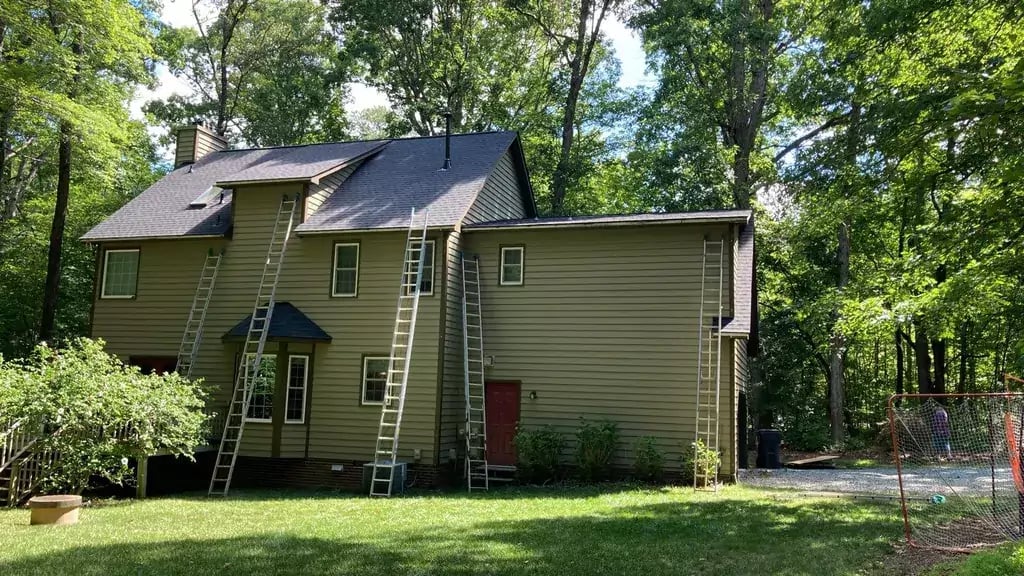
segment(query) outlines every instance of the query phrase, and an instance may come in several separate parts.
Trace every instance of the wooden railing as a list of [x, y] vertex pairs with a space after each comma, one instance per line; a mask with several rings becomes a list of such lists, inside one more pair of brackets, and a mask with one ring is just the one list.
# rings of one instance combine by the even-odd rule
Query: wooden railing
[[11, 471], [7, 493], [8, 499], [6, 503], [8, 507], [13, 507], [18, 505], [33, 493], [36, 488], [49, 472], [59, 457], [55, 452], [49, 451], [32, 452], [27, 456], [16, 461], [11, 466]]
[[37, 441], [39, 437], [38, 431], [29, 429], [22, 421], [17, 421], [9, 424], [0, 434], [2, 441], [0, 445], [0, 470], [7, 468]]

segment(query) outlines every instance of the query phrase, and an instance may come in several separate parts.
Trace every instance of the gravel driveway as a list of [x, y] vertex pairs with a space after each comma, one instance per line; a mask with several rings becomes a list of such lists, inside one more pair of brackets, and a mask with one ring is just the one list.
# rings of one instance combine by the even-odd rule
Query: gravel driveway
[[[807, 470], [784, 469], [770, 470], [760, 469], [740, 470], [739, 481], [744, 485], [769, 488], [788, 488], [812, 491], [862, 494], [899, 495], [898, 475], [895, 468], [863, 468], [865, 469]], [[927, 496], [934, 494], [973, 494], [982, 495], [991, 493], [991, 469], [984, 467], [968, 467], [937, 466], [905, 469], [903, 477], [904, 489], [908, 495]], [[996, 491], [1015, 490], [1012, 477], [1008, 468], [996, 468]]]

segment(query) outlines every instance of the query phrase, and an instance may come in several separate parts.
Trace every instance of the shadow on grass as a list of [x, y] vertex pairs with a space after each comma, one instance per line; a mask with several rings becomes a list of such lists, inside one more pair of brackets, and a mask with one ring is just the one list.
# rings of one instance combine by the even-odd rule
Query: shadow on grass
[[[794, 503], [724, 498], [720, 500], [599, 508], [594, 513], [499, 522], [482, 518], [481, 522], [457, 529], [426, 518], [422, 527], [410, 530], [381, 530], [365, 537], [329, 538], [329, 527], [297, 524], [295, 530], [232, 538], [202, 538], [154, 542], [68, 547], [58, 552], [34, 555], [28, 550], [23, 558], [0, 565], [0, 574], [164, 575], [363, 574], [430, 574], [467, 576], [473, 574], [533, 574], [537, 575], [628, 574], [662, 575], [699, 574], [731, 575], [750, 574], [833, 575], [853, 573], [883, 555], [900, 531], [897, 519], [879, 506], [839, 502]], [[356, 517], [342, 521], [361, 522]]]

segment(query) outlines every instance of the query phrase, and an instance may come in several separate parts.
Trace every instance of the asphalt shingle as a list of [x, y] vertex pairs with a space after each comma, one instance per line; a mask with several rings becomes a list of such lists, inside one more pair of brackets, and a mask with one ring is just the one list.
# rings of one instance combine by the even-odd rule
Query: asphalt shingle
[[754, 301], [754, 223], [752, 219], [741, 230], [733, 264], [734, 282], [734, 312], [733, 317], [723, 328], [723, 333], [736, 334], [749, 334], [752, 329], [752, 321]]
[[367, 159], [321, 207], [296, 230], [298, 234], [344, 230], [407, 228], [411, 208], [429, 211], [429, 227], [451, 227], [460, 221], [469, 209], [500, 158], [509, 148], [517, 136], [514, 132], [490, 132], [451, 136], [452, 167], [448, 170], [441, 170], [444, 159], [444, 136], [393, 140], [379, 152]]
[[386, 145], [388, 140], [349, 142], [298, 146], [225, 178], [217, 183], [224, 186], [255, 182], [274, 181], [308, 180], [333, 169], [347, 164]]
[[[267, 338], [270, 341], [295, 341], [318, 342], [330, 342], [333, 338], [328, 334], [312, 320], [296, 307], [288, 302], [277, 302], [274, 306]], [[252, 316], [251, 313], [223, 335], [222, 339], [227, 341], [244, 340], [247, 335]]]

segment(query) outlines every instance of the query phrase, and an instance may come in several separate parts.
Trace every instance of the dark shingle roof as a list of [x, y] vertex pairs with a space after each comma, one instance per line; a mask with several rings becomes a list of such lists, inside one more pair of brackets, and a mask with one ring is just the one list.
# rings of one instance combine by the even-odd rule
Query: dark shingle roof
[[717, 210], [711, 211], [676, 213], [654, 213], [627, 215], [582, 216], [551, 217], [493, 221], [466, 225], [466, 229], [501, 229], [522, 228], [607, 226], [656, 223], [685, 223], [726, 222], [747, 222], [751, 217], [750, 210]]
[[733, 317], [722, 329], [723, 333], [745, 335], [751, 333], [754, 303], [754, 225], [752, 220], [741, 228], [733, 263], [734, 283], [734, 312]]
[[295, 147], [279, 155], [229, 176], [217, 183], [223, 186], [229, 186], [247, 183], [274, 181], [297, 181], [308, 180], [348, 164], [387, 145], [388, 141], [367, 141], [321, 144]]
[[[288, 302], [279, 302], [275, 304], [271, 318], [270, 327], [267, 337], [269, 341], [331, 342], [332, 337], [307, 316], [297, 308]], [[252, 315], [250, 314], [223, 335], [222, 339], [226, 341], [244, 340], [247, 334]]]
[[192, 165], [174, 170], [83, 236], [84, 241], [121, 240], [226, 234], [230, 227], [230, 202], [214, 203], [203, 208], [189, 208], [189, 204], [213, 185], [260, 181], [307, 180], [362, 158], [368, 158], [315, 213], [295, 230], [300, 233], [407, 227], [410, 208], [430, 210], [430, 227], [450, 227], [458, 223], [469, 209], [500, 158], [517, 138], [513, 131], [452, 135], [452, 168], [446, 171], [440, 170], [444, 159], [444, 136], [378, 141], [318, 144], [264, 149], [226, 150], [213, 153]]
[[498, 161], [516, 139], [515, 132], [490, 132], [451, 136], [452, 167], [448, 170], [441, 170], [444, 158], [444, 136], [393, 140], [378, 153], [366, 160], [320, 208], [295, 230], [300, 234], [344, 230], [404, 228], [408, 225], [410, 209], [429, 210], [429, 227], [451, 227], [460, 221], [472, 205]]

